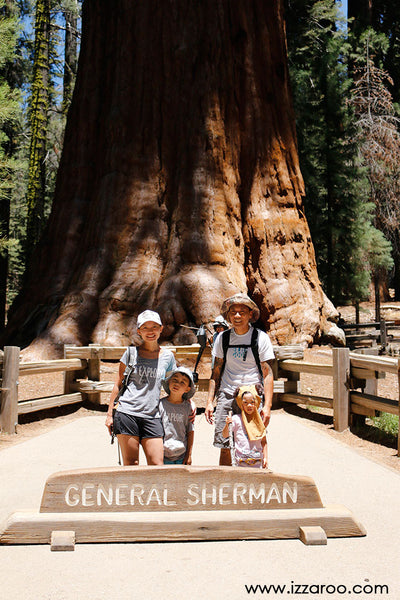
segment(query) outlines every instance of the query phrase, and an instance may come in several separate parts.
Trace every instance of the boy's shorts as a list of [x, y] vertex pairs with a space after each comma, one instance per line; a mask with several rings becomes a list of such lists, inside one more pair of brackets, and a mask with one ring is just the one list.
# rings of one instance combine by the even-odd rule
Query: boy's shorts
[[163, 438], [164, 434], [161, 418], [154, 418], [150, 419], [126, 414], [116, 410], [113, 426], [115, 435], [122, 434], [138, 437], [140, 440], [146, 438]]
[[176, 464], [183, 464], [185, 458], [185, 454], [184, 454], [179, 457], [173, 458], [168, 458], [164, 456], [164, 464], [171, 464], [169, 465]]
[[213, 446], [220, 448], [229, 448], [229, 437], [225, 438], [221, 435], [224, 428], [226, 423], [226, 418], [231, 409], [233, 413], [237, 412], [232, 405], [233, 401], [233, 395], [219, 390], [217, 397], [217, 402], [214, 414], [214, 425], [215, 423], [214, 441]]

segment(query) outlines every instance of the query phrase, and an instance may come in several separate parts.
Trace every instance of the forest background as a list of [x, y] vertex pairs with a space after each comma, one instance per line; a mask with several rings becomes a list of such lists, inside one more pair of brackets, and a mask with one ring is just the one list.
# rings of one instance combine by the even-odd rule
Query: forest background
[[[289, 66], [295, 112], [300, 165], [305, 183], [305, 210], [315, 249], [319, 275], [325, 292], [335, 305], [357, 304], [369, 297], [372, 283], [377, 293], [388, 295], [390, 290], [396, 300], [400, 299], [400, 239], [399, 234], [400, 200], [400, 7], [386, 0], [348, 0], [348, 20], [344, 14], [342, 5], [334, 0], [285, 0], [286, 25]], [[76, 0], [0, 0], [0, 327], [4, 326], [8, 309], [21, 288], [27, 263], [43, 231], [50, 213], [63, 141], [63, 135], [78, 65], [81, 3]]]

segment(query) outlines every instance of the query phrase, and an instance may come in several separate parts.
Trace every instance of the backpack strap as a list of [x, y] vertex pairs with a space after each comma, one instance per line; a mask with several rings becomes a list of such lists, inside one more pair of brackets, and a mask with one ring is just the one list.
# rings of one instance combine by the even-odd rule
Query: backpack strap
[[130, 376], [136, 365], [137, 361], [137, 351], [135, 346], [129, 346], [127, 350], [128, 350], [128, 363], [125, 368], [123, 376], [122, 384], [115, 402], [120, 398], [127, 388], [128, 386]]
[[253, 330], [251, 340], [251, 347], [254, 357], [256, 363], [261, 376], [262, 379], [264, 377], [263, 376], [259, 354], [258, 341], [259, 330], [255, 328], [253, 328]]
[[220, 380], [221, 382], [223, 372], [225, 368], [226, 362], [227, 352], [229, 347], [230, 337], [230, 329], [229, 329], [222, 332], [222, 340], [223, 358], [223, 362], [221, 367], [220, 376]]
[[124, 373], [124, 381], [125, 387], [127, 387], [129, 380], [130, 375], [134, 369], [136, 365], [137, 359], [137, 351], [135, 346], [129, 346], [128, 349], [128, 363], [126, 366]]
[[[263, 376], [259, 354], [258, 341], [259, 329], [253, 328], [250, 345], [256, 363], [260, 374], [262, 379]], [[220, 377], [222, 380], [222, 375], [225, 368], [226, 362], [227, 352], [229, 347], [249, 347], [246, 345], [240, 345], [230, 346], [230, 329], [224, 331], [222, 334], [223, 363], [221, 368]]]
[[128, 349], [128, 367], [130, 368], [131, 372], [132, 370], [135, 365], [137, 361], [137, 351], [135, 346], [129, 346]]

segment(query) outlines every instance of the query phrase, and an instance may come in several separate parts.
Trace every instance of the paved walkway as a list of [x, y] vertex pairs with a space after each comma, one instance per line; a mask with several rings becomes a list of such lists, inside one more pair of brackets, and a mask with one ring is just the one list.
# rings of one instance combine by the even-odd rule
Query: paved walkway
[[[305, 546], [299, 540], [114, 544], [77, 545], [74, 552], [51, 552], [49, 546], [0, 546], [0, 597], [5, 599], [32, 600], [101, 600], [131, 600], [139, 598], [154, 600], [206, 599], [285, 598], [290, 594], [300, 598], [337, 599], [346, 597], [400, 600], [399, 560], [400, 556], [400, 474], [365, 458], [341, 443], [286, 414], [274, 413], [269, 434], [270, 466], [276, 472], [311, 476], [315, 480], [324, 504], [344, 504], [368, 530], [366, 538], [329, 539], [327, 546]], [[45, 481], [50, 474], [65, 469], [117, 465], [117, 450], [107, 441], [103, 415], [80, 419], [0, 452], [0, 520], [19, 509], [38, 509]], [[196, 421], [194, 465], [218, 464], [218, 452], [211, 446], [212, 430], [201, 414]], [[283, 591], [248, 593], [245, 586], [258, 584], [287, 586]], [[376, 585], [388, 586], [389, 593], [377, 591], [371, 592]], [[316, 592], [322, 585], [329, 586], [322, 594]]]

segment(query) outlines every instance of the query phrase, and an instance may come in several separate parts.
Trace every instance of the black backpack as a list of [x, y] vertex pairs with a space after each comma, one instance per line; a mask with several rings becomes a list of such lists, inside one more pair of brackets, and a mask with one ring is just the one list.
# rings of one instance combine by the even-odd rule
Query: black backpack
[[251, 348], [256, 363], [262, 379], [263, 375], [259, 356], [258, 343], [258, 339], [259, 329], [253, 328], [250, 344], [240, 344], [230, 345], [230, 336], [231, 328], [223, 332], [222, 331], [222, 335], [223, 363], [221, 368], [220, 377], [221, 379], [226, 363], [226, 359], [228, 348], [245, 348], [246, 350], [243, 357], [243, 361], [245, 361], [247, 357], [247, 349]]

